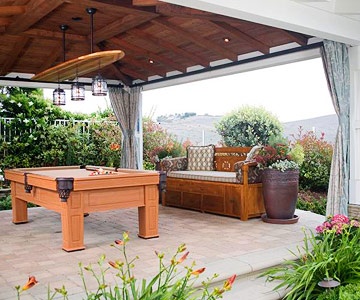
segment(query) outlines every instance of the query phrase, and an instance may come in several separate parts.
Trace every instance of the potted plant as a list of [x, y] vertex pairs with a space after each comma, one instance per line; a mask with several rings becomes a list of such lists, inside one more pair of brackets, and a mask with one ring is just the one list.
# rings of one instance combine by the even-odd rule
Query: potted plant
[[262, 220], [269, 223], [282, 224], [289, 224], [298, 222], [298, 216], [294, 215], [298, 194], [299, 168], [304, 159], [304, 151], [301, 145], [297, 143], [291, 144], [283, 141], [267, 145], [262, 147], [258, 153], [254, 158], [258, 163], [259, 168], [263, 169], [262, 178], [262, 189], [266, 214], [262, 215]]

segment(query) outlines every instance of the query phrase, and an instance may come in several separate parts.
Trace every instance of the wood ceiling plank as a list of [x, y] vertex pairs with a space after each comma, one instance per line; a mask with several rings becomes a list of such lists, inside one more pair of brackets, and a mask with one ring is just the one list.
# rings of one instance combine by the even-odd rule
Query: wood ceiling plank
[[11, 18], [7, 17], [0, 17], [0, 26], [6, 26], [10, 24], [11, 22]]
[[139, 68], [143, 69], [147, 71], [152, 75], [158, 75], [162, 77], [166, 77], [166, 75], [167, 71], [163, 68], [161, 68], [152, 64], [150, 64], [146, 61], [142, 62], [129, 56], [128, 56], [124, 58], [124, 62], [135, 66]]
[[[132, 81], [131, 78], [130, 78], [123, 73], [121, 71], [119, 67], [120, 65], [119, 61], [115, 61], [109, 66], [114, 73], [120, 81], [121, 80], [124, 84], [129, 85], [133, 82]], [[96, 45], [94, 47], [96, 51], [103, 51], [110, 50], [105, 47], [101, 45], [100, 46]], [[125, 54], [126, 56], [126, 53]]]
[[123, 73], [128, 75], [129, 76], [135, 79], [139, 79], [146, 82], [148, 79], [148, 78], [145, 74], [138, 72], [135, 70], [128, 67], [122, 63], [120, 68]]
[[185, 58], [188, 60], [190, 60], [189, 65], [190, 66], [197, 64], [201, 65], [205, 67], [208, 67], [210, 62], [204, 57], [190, 53], [178, 47], [178, 46], [158, 38], [155, 36], [151, 34], [145, 32], [137, 28], [133, 28], [128, 34], [134, 35], [138, 38], [142, 38], [146, 40], [148, 41], [146, 42], [151, 42], [158, 46], [166, 49], [171, 52], [175, 53], [180, 56]]
[[142, 56], [144, 56], [144, 53], [147, 59], [152, 59], [166, 66], [168, 66], [183, 73], [185, 73], [187, 68], [186, 67], [171, 60], [166, 58], [166, 57], [159, 55], [152, 51], [146, 50], [130, 43], [122, 39], [116, 38], [114, 38], [110, 41], [117, 45], [126, 52], [131, 51], [137, 55]]
[[222, 30], [234, 36], [238, 39], [242, 40], [254, 47], [255, 47], [255, 49], [263, 53], [263, 54], [267, 54], [270, 53], [270, 47], [263, 43], [257, 40], [251, 36], [232, 26], [224, 22], [214, 21], [212, 21], [212, 23], [219, 27]]
[[13, 5], [11, 6], [4, 6], [0, 7], [0, 16], [12, 16], [22, 14], [25, 12], [25, 6], [19, 6]]
[[12, 68], [15, 64], [21, 53], [23, 52], [30, 40], [30, 38], [26, 37], [19, 37], [12, 50], [9, 52], [10, 54], [2, 65], [0, 71], [0, 75], [5, 75], [10, 72], [11, 72]]
[[6, 31], [9, 34], [17, 34], [24, 31], [28, 29], [33, 25], [58, 7], [64, 3], [64, 0], [32, 0], [26, 7], [26, 12], [23, 14], [18, 16], [8, 27]]
[[158, 0], [132, 0], [132, 4], [135, 6], [157, 6], [155, 5], [159, 4], [159, 1]]
[[276, 29], [283, 32], [282, 33], [286, 35], [295, 42], [303, 46], [307, 45], [308, 39], [306, 36], [299, 34], [295, 32], [285, 30], [281, 29]]
[[99, 12], [110, 15], [129, 14], [136, 15], [142, 17], [152, 15], [158, 15], [155, 12], [138, 9], [133, 6], [129, 6], [126, 2], [128, 1], [120, 0], [113, 1], [91, 0], [67, 0], [65, 1], [70, 2], [76, 5], [82, 5], [88, 7], [93, 7], [97, 8]]
[[41, 72], [53, 66], [54, 66], [55, 62], [61, 57], [59, 56], [63, 56], [63, 49], [62, 42], [58, 42], [55, 47], [52, 48], [50, 52], [49, 50], [49, 55], [45, 58], [43, 64], [38, 69], [35, 73], [36, 74]]
[[123, 18], [119, 19], [96, 31], [95, 30], [94, 37], [94, 43], [98, 43], [111, 38], [117, 35], [127, 31], [142, 24], [147, 22], [152, 19], [157, 17], [158, 16], [154, 14], [154, 15], [143, 17], [141, 18], [135, 15], [128, 15]]
[[[52, 31], [40, 29], [28, 29], [30, 30], [26, 30], [23, 34], [24, 35], [32, 37], [48, 39], [61, 40], [63, 39], [63, 33], [59, 31]], [[88, 38], [85, 36], [74, 34], [66, 33], [66, 40], [77, 42], [87, 42]]]
[[195, 35], [188, 31], [183, 29], [177, 25], [173, 24], [166, 19], [160, 18], [151, 21], [152, 23], [162, 27], [173, 32], [177, 35], [196, 44], [201, 47], [210, 51], [216, 52], [220, 57], [229, 59], [232, 61], [237, 61], [237, 54], [223, 47], [204, 38], [198, 35]]
[[[198, 10], [173, 4], [166, 3], [162, 2], [161, 4], [157, 5], [156, 10], [159, 14], [166, 16], [178, 17], [193, 18], [201, 18], [212, 19], [210, 18], [217, 16], [212, 13]], [[221, 18], [224, 19], [224, 17]]]
[[119, 80], [124, 84], [128, 86], [132, 84], [132, 79], [121, 71], [121, 64], [118, 62], [116, 62], [111, 65], [112, 70], [117, 78]]

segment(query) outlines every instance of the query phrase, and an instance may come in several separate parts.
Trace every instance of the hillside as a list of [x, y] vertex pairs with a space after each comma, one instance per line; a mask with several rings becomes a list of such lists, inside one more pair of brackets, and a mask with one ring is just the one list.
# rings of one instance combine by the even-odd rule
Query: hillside
[[[183, 119], [170, 120], [161, 122], [160, 125], [170, 133], [176, 135], [178, 140], [183, 142], [189, 139], [194, 145], [211, 144], [217, 144], [222, 138], [216, 133], [215, 124], [221, 120], [222, 116], [197, 115], [199, 116], [193, 116]], [[287, 137], [298, 134], [300, 125], [306, 131], [315, 130], [318, 136], [323, 132], [325, 133], [325, 139], [330, 142], [334, 143], [338, 124], [337, 117], [336, 114], [314, 118], [284, 123], [284, 135]]]

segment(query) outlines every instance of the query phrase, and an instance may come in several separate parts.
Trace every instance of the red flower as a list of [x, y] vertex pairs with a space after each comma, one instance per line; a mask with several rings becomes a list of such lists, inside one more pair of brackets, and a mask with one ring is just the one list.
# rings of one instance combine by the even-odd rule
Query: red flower
[[22, 290], [27, 290], [34, 286], [37, 282], [38, 284], [38, 282], [35, 277], [36, 276], [29, 276], [28, 282], [22, 287]]

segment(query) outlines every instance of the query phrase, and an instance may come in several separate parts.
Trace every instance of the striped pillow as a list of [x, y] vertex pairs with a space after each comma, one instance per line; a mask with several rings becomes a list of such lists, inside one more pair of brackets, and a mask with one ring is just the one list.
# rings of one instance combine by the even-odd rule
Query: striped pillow
[[214, 162], [215, 146], [213, 145], [210, 145], [206, 146], [188, 146], [187, 149], [187, 155], [188, 163], [187, 170], [192, 171], [213, 171], [214, 169]]

